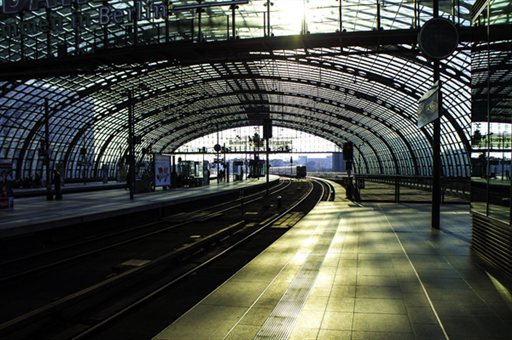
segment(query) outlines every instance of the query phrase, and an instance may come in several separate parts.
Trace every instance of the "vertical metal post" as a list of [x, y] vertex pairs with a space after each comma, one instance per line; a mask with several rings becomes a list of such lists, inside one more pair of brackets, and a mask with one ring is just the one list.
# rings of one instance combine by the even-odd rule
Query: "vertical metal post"
[[395, 203], [399, 203], [400, 201], [400, 180], [396, 175], [395, 177]]
[[[442, 97], [441, 92], [442, 85], [439, 83], [438, 98], [438, 107], [439, 117], [433, 123], [433, 168], [432, 191], [431, 228], [440, 229], [440, 215], [441, 193], [441, 168], [440, 145], [440, 132], [441, 134], [440, 124], [443, 110], [442, 109]], [[433, 66], [434, 76], [433, 78], [434, 84], [439, 81], [440, 75], [440, 62], [436, 59]], [[433, 14], [434, 18], [438, 17], [439, 9], [439, 0], [433, 0]]]
[[269, 138], [267, 135], [266, 142], [266, 194], [267, 196], [271, 195], [269, 193]]
[[47, 183], [46, 181], [47, 189], [47, 200], [53, 200], [53, 196], [51, 190], [51, 179], [50, 164], [49, 141], [49, 105], [48, 100], [49, 99], [45, 98], [45, 155], [46, 171], [46, 175]]
[[175, 156], [172, 156], [172, 180], [171, 185], [172, 189], [176, 189], [177, 187], [177, 178], [176, 161]]
[[[166, 16], [165, 19], [165, 39], [166, 43], [169, 43], [170, 39], [169, 34], [170, 34], [169, 27], [169, 18], [171, 14], [172, 13], [168, 12]], [[168, 11], [169, 11], [169, 4], [169, 0], [166, 0], [165, 3], [167, 10]]]
[[502, 159], [501, 163], [502, 167], [502, 182], [504, 181], [505, 167], [505, 134], [505, 130], [502, 135]]
[[377, 0], [376, 8], [377, 10], [377, 28], [375, 29], [380, 30], [381, 24], [381, 13], [379, 0]]
[[202, 7], [198, 7], [200, 8], [197, 8], [198, 18], [198, 41], [199, 43], [202, 42], [202, 36], [201, 19]]
[[342, 1], [344, 0], [338, 0], [339, 2], [339, 30], [341, 34], [342, 31]]
[[266, 17], [267, 16], [263, 15], [263, 27], [264, 37], [266, 37], [267, 36], [266, 31], [267, 31], [266, 26]]
[[[219, 155], [219, 151], [217, 151], [217, 183], [220, 184], [220, 164]], [[219, 136], [219, 131], [217, 131], [217, 145], [220, 145]]]
[[358, 152], [358, 173], [361, 174], [362, 174], [361, 165], [361, 146], [363, 145], [359, 145]]
[[129, 176], [130, 184], [129, 188], [130, 192], [130, 199], [134, 199], [135, 175], [135, 168], [134, 139], [133, 114], [132, 91], [128, 89], [128, 114], [129, 136], [128, 140], [129, 144]]
[[239, 6], [231, 5], [232, 13], [232, 36], [234, 40], [236, 38], [235, 25], [235, 11], [238, 7]]
[[489, 204], [491, 196], [490, 195], [490, 161], [492, 145], [491, 144], [491, 120], [490, 116], [491, 108], [491, 68], [490, 61], [491, 57], [490, 52], [490, 6], [488, 2], [486, 7], [487, 14], [485, 20], [486, 32], [487, 42], [486, 40], [487, 52], [486, 59], [487, 73], [486, 86], [487, 90], [486, 97], [487, 127], [487, 141], [486, 174], [486, 216], [489, 216], [490, 208], [490, 204]]
[[194, 41], [195, 31], [195, 16], [194, 16], [191, 21], [191, 39], [192, 43]]
[[457, 1], [458, 5], [457, 3], [458, 8], [457, 12], [458, 16], [457, 14], [458, 21], [457, 22], [460, 27], [460, 20], [461, 18], [460, 11], [461, 13], [460, 9], [461, 5], [460, 7], [460, 0]]
[[[439, 229], [440, 227], [440, 215], [441, 193], [441, 168], [440, 145], [440, 138], [441, 130], [440, 125], [442, 114], [442, 105], [441, 84], [439, 85], [438, 102], [439, 118], [433, 122], [433, 169], [432, 192], [432, 217], [431, 224], [432, 228]], [[439, 81], [439, 61], [434, 61], [434, 82]]]
[[[80, 47], [80, 34], [78, 22], [78, 17], [76, 19], [77, 21], [75, 31], [75, 55], [78, 55], [80, 50], [79, 45]], [[108, 25], [104, 25], [103, 32], [103, 39], [104, 49], [108, 49], [109, 42], [108, 37], [109, 32], [108, 31]], [[74, 1], [75, 11], [75, 12], [77, 16], [81, 13], [79, 4], [75, 2]], [[104, 6], [108, 6], [108, 1], [103, 1], [102, 4]]]
[[270, 0], [267, 0], [267, 36], [270, 37], [270, 31], [271, 33], [270, 26]]
[[[25, 59], [24, 52], [25, 48], [24, 39], [25, 34], [22, 30], [19, 40], [20, 38], [20, 54], [21, 60], [23, 60]], [[20, 15], [20, 22], [22, 28], [24, 24], [24, 12], [20, 12], [19, 17]]]
[[307, 35], [306, 18], [306, 8], [305, 4], [306, 4], [305, 0], [303, 0], [303, 10], [302, 27], [301, 34], [305, 35], [306, 33]]
[[414, 0], [414, 19], [413, 28], [417, 28], [418, 26], [418, 0]]
[[[133, 29], [134, 27], [133, 34], [134, 32], [133, 41], [134, 46], [137, 46], [138, 44], [138, 19], [139, 15], [142, 15], [142, 13], [138, 13], [138, 9], [137, 11], [136, 9], [133, 24]], [[133, 4], [134, 8], [137, 8], [137, 1], [134, 1]]]
[[[46, 34], [47, 44], [46, 48], [47, 50], [47, 57], [48, 59], [52, 57], [53, 56], [52, 49], [52, 45], [51, 34], [52, 30], [50, 29], [48, 29]], [[46, 19], [50, 24], [52, 21], [51, 14], [51, 10], [50, 8], [46, 8]]]
[[416, 27], [414, 28], [418, 28], [420, 26], [421, 22], [421, 12], [420, 10], [421, 6], [420, 8], [421, 3], [419, 2], [422, 0], [418, 0], [416, 1], [417, 9], [417, 16]]
[[229, 175], [229, 171], [227, 171], [226, 162], [226, 150], [225, 143], [223, 143], [223, 164], [224, 178], [226, 181], [226, 183], [230, 181], [228, 179]]

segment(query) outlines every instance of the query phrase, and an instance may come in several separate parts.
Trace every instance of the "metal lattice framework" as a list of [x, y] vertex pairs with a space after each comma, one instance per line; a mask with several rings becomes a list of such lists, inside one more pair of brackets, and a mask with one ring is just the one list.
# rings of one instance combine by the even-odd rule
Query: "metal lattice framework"
[[[70, 43], [65, 57], [55, 58], [37, 54], [48, 37], [36, 35], [22, 42], [26, 49], [31, 45], [34, 52], [7, 53], [6, 40], [0, 47], [3, 58], [11, 62], [0, 65], [5, 70], [23, 68], [17, 81], [16, 71], [0, 80], [0, 103], [2, 129], [0, 135], [0, 158], [12, 159], [18, 176], [29, 176], [43, 167], [39, 152], [44, 138], [45, 100], [49, 101], [49, 117], [51, 154], [52, 162], [64, 164], [67, 178], [78, 177], [78, 163], [82, 158], [81, 149], [85, 148], [94, 167], [93, 177], [105, 163], [112, 169], [126, 156], [128, 147], [128, 90], [132, 92], [136, 135], [143, 139], [135, 148], [140, 155], [144, 149], [159, 153], [172, 153], [180, 146], [196, 138], [224, 129], [261, 124], [263, 117], [272, 119], [274, 126], [290, 128], [320, 136], [340, 146], [345, 141], [352, 141], [356, 147], [356, 158], [361, 153], [363, 171], [374, 173], [420, 175], [431, 175], [432, 127], [417, 129], [417, 101], [432, 85], [432, 63], [421, 55], [414, 40], [418, 28], [409, 29], [431, 18], [430, 9], [418, 3], [386, 2], [385, 10], [377, 12], [369, 5], [345, 2], [343, 28], [350, 32], [328, 33], [339, 27], [338, 2], [317, 10], [315, 19], [305, 20], [313, 34], [287, 36], [289, 26], [273, 24], [272, 33], [283, 36], [263, 37], [261, 25], [266, 1], [254, 1], [237, 9], [238, 39], [225, 41], [220, 38], [226, 27], [215, 30], [218, 17], [225, 17], [232, 11], [223, 7], [209, 7], [210, 33], [202, 37], [211, 43], [201, 43], [193, 38], [193, 34], [176, 33], [172, 41], [153, 41], [127, 46], [129, 32], [114, 25], [102, 28], [107, 42], [117, 38], [124, 43], [112, 51], [98, 43], [98, 31], [92, 31], [80, 37], [80, 45], [95, 46], [96, 52], [86, 55], [70, 56], [74, 53]], [[469, 176], [471, 89], [471, 41], [462, 39], [456, 52], [441, 64], [445, 112], [442, 121], [442, 158], [444, 174], [448, 176]], [[455, 21], [466, 25], [470, 4], [463, 1]], [[174, 14], [171, 27], [184, 27], [189, 11]], [[30, 79], [26, 69], [35, 65], [42, 78]], [[91, 2], [80, 9], [93, 13], [101, 3]], [[384, 30], [371, 31], [377, 14]], [[48, 76], [48, 70], [59, 71], [59, 64], [62, 68], [58, 76]], [[150, 23], [139, 22], [139, 28], [143, 33]], [[273, 9], [272, 24], [281, 12]], [[275, 0], [276, 8], [290, 2]], [[172, 4], [192, 4], [196, 1], [179, 1]], [[396, 37], [402, 28], [407, 39]], [[45, 51], [50, 51], [58, 43], [53, 41]], [[56, 12], [65, 17], [69, 8]], [[400, 30], [386, 33], [387, 28]]]

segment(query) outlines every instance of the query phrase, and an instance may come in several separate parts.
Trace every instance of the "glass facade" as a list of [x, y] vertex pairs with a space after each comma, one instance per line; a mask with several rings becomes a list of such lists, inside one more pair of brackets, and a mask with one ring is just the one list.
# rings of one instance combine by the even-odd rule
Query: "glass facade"
[[472, 50], [471, 58], [472, 80], [472, 131], [471, 135], [472, 153], [471, 157], [472, 201], [471, 207], [473, 212], [510, 224], [511, 175], [511, 137], [512, 115], [512, 40], [490, 41], [495, 24], [511, 23], [510, 3], [502, 1], [490, 1], [474, 19], [474, 24], [486, 27], [489, 40], [475, 45]]
[[512, 277], [512, 249], [509, 242], [512, 238], [511, 215], [511, 147], [512, 107], [512, 38], [502, 39], [492, 39], [499, 32], [496, 25], [509, 24], [502, 29], [512, 32], [510, 25], [512, 21], [510, 1], [492, 0], [484, 3], [474, 11], [473, 21], [476, 26], [485, 27], [487, 39], [472, 47], [472, 125], [471, 142], [472, 146], [471, 165], [471, 191], [472, 237], [471, 248], [478, 254], [506, 274]]

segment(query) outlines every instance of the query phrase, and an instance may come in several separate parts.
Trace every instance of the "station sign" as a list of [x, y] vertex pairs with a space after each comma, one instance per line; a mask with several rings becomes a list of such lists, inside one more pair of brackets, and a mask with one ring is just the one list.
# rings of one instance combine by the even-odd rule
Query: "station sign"
[[[269, 139], [269, 145], [272, 149], [272, 150], [280, 148], [285, 148], [287, 145], [289, 149], [293, 149], [294, 138], [280, 138], [276, 137], [278, 138], [273, 138]], [[236, 147], [240, 150], [242, 150], [246, 147], [253, 147], [253, 142], [243, 139], [233, 138], [226, 138], [226, 146], [231, 148]]]
[[[58, 33], [71, 29], [99, 26], [103, 26], [111, 24], [120, 25], [129, 24], [136, 21], [166, 20], [173, 12], [195, 8], [226, 6], [231, 6], [237, 4], [247, 4], [250, 0], [236, 0], [221, 2], [208, 2], [191, 5], [175, 6], [164, 0], [140, 0], [121, 2], [123, 1], [93, 0], [3, 0], [1, 5], [0, 36], [4, 38], [25, 35], [34, 35], [41, 32], [45, 33], [50, 32]], [[52, 8], [58, 10], [63, 8], [70, 8], [70, 21], [64, 21], [61, 15], [51, 15]], [[81, 12], [76, 9], [76, 5], [99, 4], [96, 14], [87, 11]], [[25, 15], [34, 12], [45, 13], [48, 9], [50, 14], [46, 17], [36, 17], [27, 19]], [[66, 22], [71, 27], [64, 27]], [[25, 20], [20, 19], [24, 16]]]
[[66, 27], [63, 18], [57, 15], [52, 15], [46, 18], [34, 18], [22, 21], [17, 18], [17, 14], [44, 11], [47, 9], [56, 9], [70, 7], [74, 4], [81, 5], [91, 3], [105, 3], [105, 1], [91, 0], [48, 0], [44, 1], [34, 0], [4, 0], [2, 4], [2, 13], [7, 16], [2, 17], [3, 25], [0, 25], [0, 36], [5, 38], [23, 35], [33, 35], [42, 32], [62, 32], [67, 29], [81, 27], [102, 26], [112, 24], [122, 25], [138, 21], [160, 19], [165, 20], [171, 12], [162, 0], [159, 4], [158, 1], [144, 2], [146, 1], [134, 1], [129, 7], [121, 9], [105, 5], [97, 8], [97, 15], [92, 16], [89, 12], [81, 13], [72, 9], [70, 27]]

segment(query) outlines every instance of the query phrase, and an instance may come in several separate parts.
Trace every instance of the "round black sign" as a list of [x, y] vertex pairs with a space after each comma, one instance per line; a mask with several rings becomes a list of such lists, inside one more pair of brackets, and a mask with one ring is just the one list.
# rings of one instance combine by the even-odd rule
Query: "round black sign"
[[218, 144], [217, 143], [214, 147], [214, 149], [217, 153], [218, 152], [221, 150], [221, 146]]
[[425, 23], [420, 32], [418, 38], [419, 45], [422, 52], [429, 58], [438, 60], [443, 59], [451, 55], [457, 46], [459, 41], [458, 31], [454, 24], [449, 20], [442, 18], [434, 18]]

